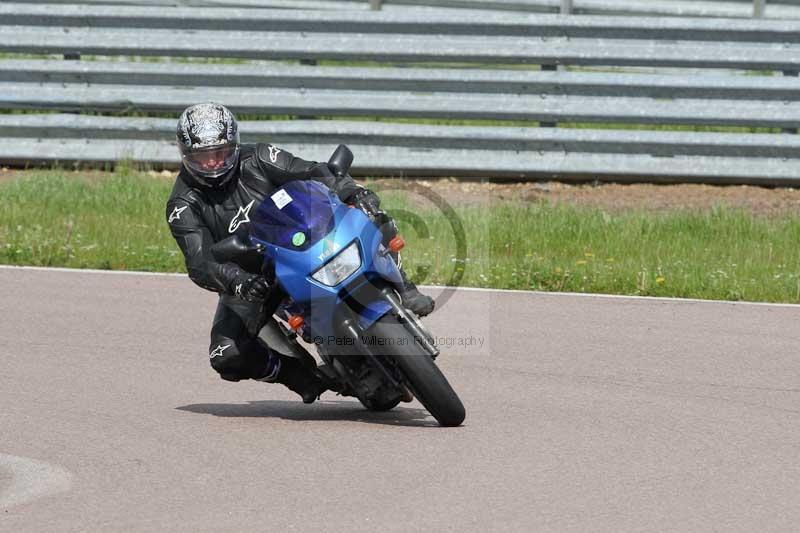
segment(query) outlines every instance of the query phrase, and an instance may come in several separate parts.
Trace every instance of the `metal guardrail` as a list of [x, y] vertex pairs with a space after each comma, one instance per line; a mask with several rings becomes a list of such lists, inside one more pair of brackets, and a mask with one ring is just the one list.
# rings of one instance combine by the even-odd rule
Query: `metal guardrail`
[[[735, 18], [766, 17], [781, 20], [789, 18], [800, 18], [800, 10], [795, 0], [767, 0], [763, 9], [757, 6], [764, 0], [80, 0], [82, 4], [119, 6], [127, 5], [152, 6], [303, 9], [362, 11], [378, 9], [389, 12], [407, 12], [411, 10], [438, 10], [442, 12], [467, 10], [490, 12], [504, 11], [518, 13], [570, 13], [580, 15], [613, 15]], [[20, 3], [39, 4], [73, 4], [79, 0], [15, 0]]]
[[229, 32], [210, 32], [167, 30], [138, 30], [71, 28], [67, 31], [21, 26], [0, 26], [0, 52], [51, 54], [137, 55], [145, 56], [212, 57], [247, 59], [313, 60], [505, 64], [537, 64], [599, 66], [633, 66], [736, 69], [790, 71], [800, 70], [800, 47], [781, 45], [766, 46], [762, 44], [677, 42], [673, 43], [594, 39], [521, 39], [517, 37], [476, 36], [400, 35], [285, 32], [250, 32], [246, 35]]
[[[800, 152], [800, 135], [752, 134], [632, 130], [626, 131], [584, 129], [490, 126], [478, 128], [467, 126], [453, 126], [334, 120], [276, 120], [272, 121], [242, 121], [240, 125], [243, 137], [252, 142], [266, 142], [279, 138], [283, 143], [336, 145], [341, 142], [353, 144], [438, 150], [437, 149], [529, 152], [533, 161], [539, 152], [573, 153], [638, 154], [667, 158], [675, 156], [729, 156], [732, 152], [742, 157], [791, 158]], [[175, 120], [169, 119], [138, 117], [110, 117], [64, 114], [40, 115], [0, 115], [0, 131], [15, 139], [112, 139], [149, 140], [171, 142], [175, 133]]]
[[[562, 179], [565, 175], [576, 181], [594, 181], [608, 178], [617, 181], [641, 181], [644, 175], [649, 182], [670, 182], [799, 186], [797, 166], [784, 159], [735, 157], [705, 157], [679, 156], [666, 159], [649, 155], [545, 152], [534, 154], [525, 152], [464, 149], [460, 150], [435, 150], [350, 144], [358, 159], [353, 168], [354, 175], [396, 175], [418, 177], [449, 175], [514, 179], [527, 178]], [[88, 140], [58, 139], [47, 143], [47, 150], [42, 150], [42, 142], [34, 139], [0, 138], [0, 160], [15, 164], [41, 162], [49, 164], [75, 162], [77, 152], [82, 154], [80, 161], [98, 163], [128, 159], [140, 162], [177, 167], [178, 157], [173, 143], [165, 141], [111, 140], [92, 139]], [[319, 160], [325, 160], [331, 151], [331, 144], [282, 144], [286, 150]], [[658, 175], [651, 174], [654, 167], [660, 167]]]
[[[174, 118], [183, 107], [202, 100], [219, 100], [243, 115], [300, 117], [294, 121], [243, 121], [245, 139], [274, 141], [309, 157], [325, 158], [335, 144], [346, 142], [355, 146], [358, 173], [485, 176], [498, 178], [555, 177], [574, 179], [633, 179], [800, 185], [800, 137], [791, 133], [800, 127], [800, 89], [794, 76], [800, 69], [800, 21], [738, 20], [534, 15], [462, 10], [457, 18], [441, 9], [326, 11], [187, 8], [96, 7], [0, 3], [0, 52], [73, 56], [124, 56], [121, 61], [0, 58], [0, 110], [48, 112], [40, 115], [0, 114], [0, 162], [108, 162], [120, 157], [171, 167], [178, 162], [173, 144]], [[744, 128], [741, 133], [658, 130], [666, 125], [706, 128]], [[173, 119], [64, 113], [169, 114]], [[232, 64], [196, 64], [192, 58], [227, 58]], [[133, 61], [129, 56], [158, 58], [156, 62]], [[384, 122], [397, 119], [415, 122], [408, 124]], [[436, 120], [463, 124], [430, 124]], [[289, 61], [334, 63], [297, 64]]]
[[[371, 6], [364, 0], [15, 0], [15, 3], [59, 5], [68, 4], [78, 4], [95, 7], [100, 6], [147, 6], [170, 7], [190, 7], [194, 8], [205, 7], [261, 8], [291, 9], [310, 10], [369, 10]], [[389, 11], [393, 10], [393, 6], [385, 6]], [[400, 9], [407, 10], [407, 5]]]
[[448, 8], [480, 10], [500, 10], [521, 12], [568, 13], [582, 15], [604, 14], [621, 15], [713, 17], [727, 18], [732, 17], [751, 17], [796, 18], [798, 14], [795, 3], [790, 1], [758, 0], [381, 0], [382, 9], [392, 6], [434, 6], [442, 8]]
[[419, 119], [525, 121], [588, 123], [678, 124], [704, 126], [785, 128], [800, 128], [800, 102], [741, 100], [711, 100], [697, 99], [663, 100], [622, 97], [554, 96], [456, 93], [422, 94], [396, 91], [367, 92], [353, 91], [226, 88], [190, 88], [138, 87], [132, 91], [130, 87], [113, 85], [93, 87], [67, 85], [0, 83], [0, 106], [11, 109], [35, 109], [69, 111], [142, 112], [167, 112], [177, 114], [187, 106], [199, 101], [229, 102], [236, 111], [248, 114], [271, 115], [387, 117]]
[[257, 66], [205, 64], [200, 68], [195, 64], [116, 61], [0, 60], [0, 82], [42, 83], [99, 86], [114, 85], [186, 87], [220, 87], [310, 89], [365, 91], [411, 91], [417, 93], [472, 93], [518, 95], [553, 95], [631, 97], [670, 99], [682, 98], [701, 99], [783, 101], [800, 101], [800, 85], [796, 78], [777, 76], [745, 76], [732, 74], [674, 75], [615, 72], [593, 72], [487, 69], [305, 66], [279, 63], [262, 63]]
[[377, 10], [401, 5], [412, 6], [435, 6], [443, 8], [482, 10], [495, 10], [573, 14], [595, 14], [712, 17], [749, 17], [762, 18], [766, 16], [780, 19], [798, 17], [795, 0], [645, 0], [370, 0], [371, 8]]
[[209, 8], [174, 8], [154, 10], [150, 7], [126, 6], [95, 6], [88, 10], [83, 5], [44, 5], [4, 3], [0, 5], [0, 25], [6, 26], [102, 28], [237, 31], [272, 32], [336, 33], [340, 35], [363, 34], [396, 34], [484, 37], [498, 36], [537, 38], [670, 40], [785, 44], [800, 43], [800, 20], [773, 21], [765, 25], [763, 21], [742, 19], [736, 20], [637, 17], [564, 17], [553, 15], [533, 15], [502, 12], [460, 12], [457, 18], [450, 12], [408, 10], [404, 12], [340, 12], [273, 9]]

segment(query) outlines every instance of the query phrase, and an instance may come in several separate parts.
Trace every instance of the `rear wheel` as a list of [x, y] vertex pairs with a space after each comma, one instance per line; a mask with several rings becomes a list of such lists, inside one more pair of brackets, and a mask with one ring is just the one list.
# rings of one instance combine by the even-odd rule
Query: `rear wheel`
[[375, 349], [382, 355], [393, 358], [414, 394], [420, 402], [442, 426], [459, 426], [465, 418], [465, 410], [461, 401], [431, 357], [420, 345], [397, 317], [390, 313], [383, 317], [368, 330], [367, 335], [384, 340], [386, 344]]

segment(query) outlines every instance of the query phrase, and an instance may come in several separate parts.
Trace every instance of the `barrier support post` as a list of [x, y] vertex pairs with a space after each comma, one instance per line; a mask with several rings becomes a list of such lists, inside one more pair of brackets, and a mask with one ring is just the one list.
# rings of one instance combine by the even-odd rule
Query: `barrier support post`
[[[541, 64], [541, 71], [558, 71], [558, 65], [556, 64]], [[557, 123], [548, 121], [540, 121], [539, 124], [540, 127], [545, 127], [552, 128], [557, 127]]]
[[[784, 76], [792, 77], [796, 78], [800, 76], [800, 71], [794, 70], [786, 70], [782, 72]], [[798, 134], [798, 128], [784, 128], [780, 131], [783, 133]]]

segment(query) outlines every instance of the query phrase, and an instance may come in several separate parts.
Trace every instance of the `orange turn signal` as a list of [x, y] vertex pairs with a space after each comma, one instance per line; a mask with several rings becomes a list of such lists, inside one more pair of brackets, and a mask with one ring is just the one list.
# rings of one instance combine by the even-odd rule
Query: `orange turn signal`
[[296, 330], [303, 326], [304, 320], [302, 316], [298, 315], [292, 315], [288, 320], [289, 326], [294, 330]]
[[401, 237], [397, 236], [389, 241], [389, 249], [393, 252], [398, 252], [405, 247], [405, 241]]

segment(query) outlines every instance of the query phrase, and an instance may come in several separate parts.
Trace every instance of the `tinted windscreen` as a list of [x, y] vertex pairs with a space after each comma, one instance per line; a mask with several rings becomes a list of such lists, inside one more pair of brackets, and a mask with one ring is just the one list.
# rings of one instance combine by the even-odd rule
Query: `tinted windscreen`
[[252, 219], [250, 231], [252, 236], [260, 240], [285, 248], [300, 250], [305, 250], [332, 231], [334, 223], [333, 210], [327, 187], [318, 182], [309, 180], [289, 182], [265, 198], [258, 207]]

